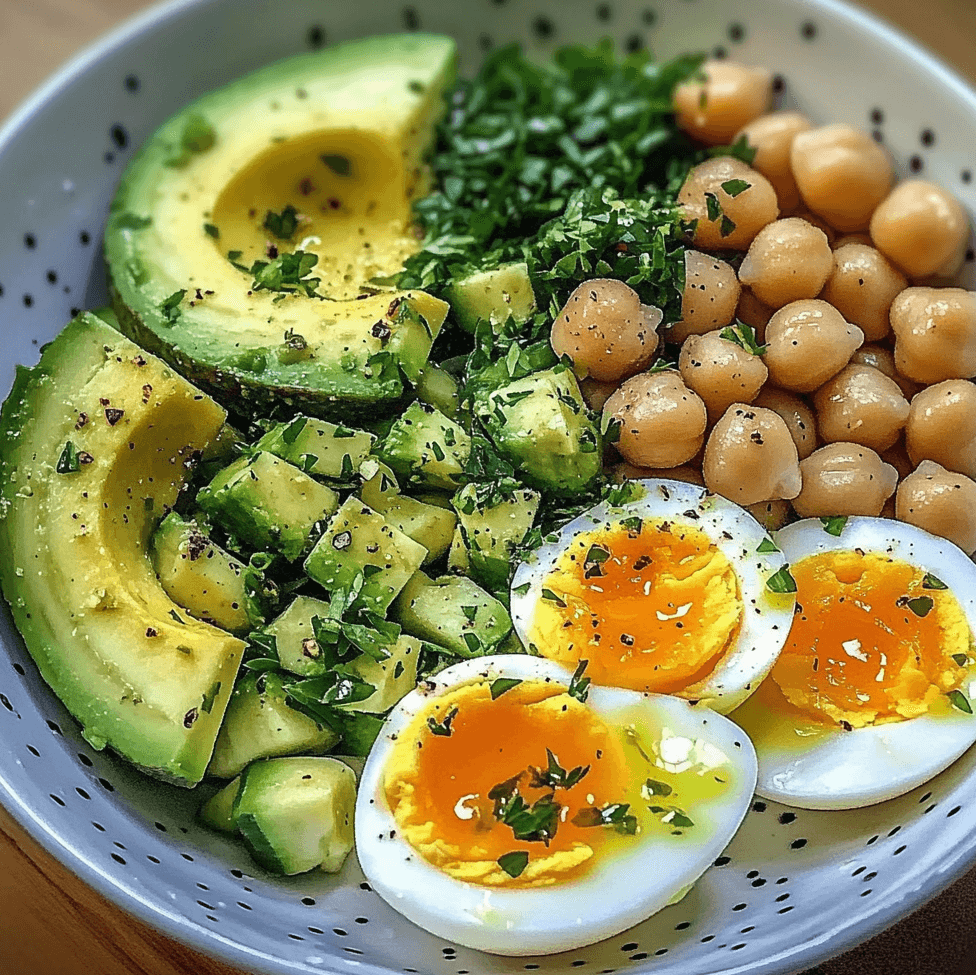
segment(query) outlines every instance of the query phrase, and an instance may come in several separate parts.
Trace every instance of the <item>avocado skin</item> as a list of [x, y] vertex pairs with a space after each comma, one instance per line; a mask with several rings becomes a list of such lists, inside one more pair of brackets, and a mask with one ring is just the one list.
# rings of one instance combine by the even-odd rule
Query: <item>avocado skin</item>
[[[0, 411], [0, 585], [16, 624], [42, 676], [81, 725], [83, 736], [97, 749], [109, 747], [146, 772], [177, 785], [192, 786], [203, 777], [244, 648], [243, 641], [191, 617], [166, 596], [152, 570], [146, 551], [154, 524], [175, 501], [188, 470], [184, 463], [218, 436], [226, 413], [166, 367], [124, 338], [111, 325], [111, 312], [82, 313], [43, 351], [40, 363], [32, 369], [20, 367], [11, 393]], [[74, 470], [65, 461], [67, 440], [87, 456]], [[132, 471], [156, 474], [153, 486]], [[147, 462], [154, 453], [166, 474]], [[151, 429], [159, 441], [143, 436]]]

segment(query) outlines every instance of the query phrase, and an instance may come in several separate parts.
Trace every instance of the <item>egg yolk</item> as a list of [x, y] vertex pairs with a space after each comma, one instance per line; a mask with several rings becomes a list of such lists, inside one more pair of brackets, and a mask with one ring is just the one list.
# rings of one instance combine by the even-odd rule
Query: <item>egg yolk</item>
[[621, 523], [578, 535], [543, 582], [542, 595], [529, 628], [529, 639], [544, 656], [571, 666], [583, 659], [588, 660], [587, 674], [594, 682], [648, 692], [675, 693], [707, 677], [737, 637], [744, 612], [736, 573], [727, 558], [699, 528], [671, 521], [630, 518]]
[[546, 886], [580, 873], [594, 854], [610, 843], [633, 844], [637, 825], [626, 799], [633, 794], [632, 779], [620, 737], [588, 707], [568, 694], [565, 687], [540, 681], [522, 681], [498, 693], [501, 684], [482, 682], [460, 687], [440, 697], [417, 717], [398, 741], [385, 772], [385, 794], [403, 837], [432, 863], [458, 879], [489, 886]]
[[770, 675], [789, 704], [822, 723], [831, 721], [848, 729], [916, 717], [945, 703], [947, 694], [958, 690], [964, 679], [973, 635], [956, 597], [936, 577], [905, 562], [859, 551], [832, 551], [810, 556], [796, 563], [791, 570], [797, 585], [797, 604], [789, 638]]

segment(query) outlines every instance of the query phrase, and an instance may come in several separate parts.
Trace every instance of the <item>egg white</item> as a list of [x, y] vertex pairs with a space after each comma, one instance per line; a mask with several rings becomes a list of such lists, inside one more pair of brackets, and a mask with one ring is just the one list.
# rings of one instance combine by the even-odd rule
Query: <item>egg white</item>
[[[527, 646], [531, 624], [546, 578], [577, 536], [634, 517], [661, 519], [701, 529], [730, 562], [738, 579], [744, 606], [742, 622], [733, 646], [724, 654], [706, 678], [683, 689], [677, 696], [699, 702], [724, 715], [738, 706], [759, 686], [774, 664], [787, 637], [792, 620], [794, 601], [790, 594], [773, 594], [766, 588], [766, 581], [787, 563], [780, 551], [759, 552], [760, 544], [771, 541], [769, 534], [751, 514], [732, 502], [701, 487], [683, 482], [657, 479], [630, 482], [643, 488], [643, 494], [619, 507], [602, 503], [560, 528], [554, 540], [545, 543], [518, 566], [512, 583], [511, 610], [516, 632]], [[527, 582], [529, 590], [518, 592]]]
[[[731, 715], [753, 741], [759, 757], [758, 795], [787, 804], [808, 809], [845, 809], [862, 807], [907, 793], [948, 767], [976, 741], [976, 716], [957, 710], [845, 731], [836, 725], [794, 724], [788, 716], [765, 709], [755, 697]], [[859, 549], [905, 561], [939, 577], [955, 595], [971, 628], [976, 633], [976, 565], [952, 543], [907, 524], [881, 518], [849, 517], [838, 537], [828, 533], [820, 519], [808, 519], [793, 524], [776, 533], [776, 541], [791, 563], [824, 551]], [[962, 689], [971, 701], [976, 693], [976, 673], [972, 667]]]
[[[674, 698], [590, 685], [587, 704], [609, 724], [645, 726], [649, 737], [666, 727], [677, 737], [706, 743], [729, 758], [730, 784], [723, 794], [689, 809], [696, 826], [679, 838], [645, 832], [635, 837], [632, 851], [609, 853], [580, 877], [544, 888], [492, 889], [454, 879], [430, 863], [396, 833], [397, 824], [385, 798], [384, 773], [396, 740], [430, 701], [458, 685], [501, 677], [542, 680], [568, 686], [572, 673], [552, 661], [515, 654], [469, 660], [446, 669], [401, 700], [391, 713], [365, 764], [357, 798], [355, 826], [357, 852], [362, 869], [373, 888], [399, 912], [426, 930], [464, 946], [500, 955], [534, 955], [569, 950], [615, 935], [682, 897], [728, 844], [748, 810], [756, 779], [756, 755], [746, 736], [728, 719]], [[635, 722], [634, 706], [641, 708], [641, 717]]]

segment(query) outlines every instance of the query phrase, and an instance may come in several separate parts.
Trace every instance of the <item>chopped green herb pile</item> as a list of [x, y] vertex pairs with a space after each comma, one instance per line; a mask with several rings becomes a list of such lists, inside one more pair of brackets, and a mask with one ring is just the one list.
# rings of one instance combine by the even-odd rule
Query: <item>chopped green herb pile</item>
[[699, 56], [687, 56], [655, 65], [644, 51], [619, 60], [608, 40], [592, 48], [574, 46], [559, 50], [550, 65], [534, 65], [515, 45], [500, 49], [488, 58], [477, 76], [456, 85], [431, 159], [438, 190], [416, 204], [416, 212], [425, 233], [423, 249], [408, 261], [399, 285], [438, 292], [463, 269], [490, 268], [509, 261], [527, 261], [540, 308], [562, 301], [583, 277], [598, 275], [628, 279], [646, 301], [672, 305], [684, 281], [679, 222], [672, 201], [687, 171], [700, 155], [677, 129], [671, 110], [672, 87], [696, 73], [703, 59]]

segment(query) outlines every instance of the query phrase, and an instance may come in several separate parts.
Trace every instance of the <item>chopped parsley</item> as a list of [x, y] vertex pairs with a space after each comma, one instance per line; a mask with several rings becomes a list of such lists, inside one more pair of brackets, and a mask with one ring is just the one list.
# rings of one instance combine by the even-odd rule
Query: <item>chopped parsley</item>
[[299, 221], [298, 212], [293, 205], [287, 204], [281, 212], [267, 211], [263, 224], [264, 228], [275, 238], [285, 241], [291, 240], [297, 229]]
[[513, 851], [498, 858], [497, 862], [508, 875], [514, 878], [519, 877], [525, 869], [528, 863], [529, 855], [527, 851]]
[[523, 680], [511, 678], [498, 678], [491, 683], [489, 688], [492, 701], [496, 700], [508, 691], [521, 684]]
[[437, 722], [433, 717], [428, 718], [427, 724], [432, 734], [436, 736], [450, 737], [452, 733], [452, 723], [458, 712], [458, 708], [456, 707], [449, 711], [441, 722]]
[[782, 594], [797, 593], [797, 586], [795, 580], [789, 570], [789, 566], [785, 566], [779, 570], [768, 578], [766, 582], [766, 587], [772, 592]]
[[847, 517], [841, 516], [833, 516], [831, 517], [821, 517], [820, 520], [823, 526], [823, 530], [828, 534], [836, 537], [840, 536], [847, 522]]

